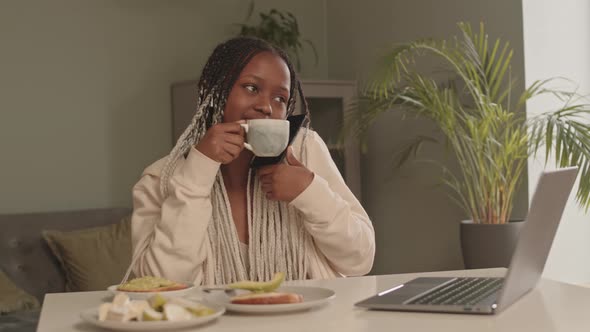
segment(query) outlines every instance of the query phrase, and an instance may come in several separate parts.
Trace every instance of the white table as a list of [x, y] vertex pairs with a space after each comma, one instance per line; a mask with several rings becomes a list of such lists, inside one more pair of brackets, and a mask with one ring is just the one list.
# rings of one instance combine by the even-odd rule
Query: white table
[[[286, 314], [266, 315], [225, 314], [213, 323], [202, 327], [195, 327], [192, 331], [253, 331], [257, 332], [302, 331], [435, 331], [439, 332], [448, 331], [456, 332], [465, 331], [533, 331], [537, 332], [552, 331], [590, 331], [590, 288], [567, 284], [549, 280], [541, 280], [537, 288], [499, 314], [492, 316], [395, 312], [391, 311], [372, 311], [354, 307], [353, 304], [358, 301], [418, 276], [439, 276], [459, 274], [465, 276], [503, 276], [505, 269], [478, 270], [373, 276], [315, 281], [300, 281], [288, 283], [292, 285], [310, 285], [334, 289], [337, 297], [328, 305], [307, 311]], [[79, 316], [80, 311], [98, 306], [101, 302], [109, 300], [109, 294], [106, 291], [46, 294], [38, 327], [38, 332], [99, 331], [103, 331], [82, 321]]]

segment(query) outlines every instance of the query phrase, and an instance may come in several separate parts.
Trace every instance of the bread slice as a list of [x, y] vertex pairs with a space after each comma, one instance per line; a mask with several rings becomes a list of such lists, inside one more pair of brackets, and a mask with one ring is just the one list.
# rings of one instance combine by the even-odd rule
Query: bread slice
[[178, 290], [184, 289], [188, 288], [188, 285], [181, 283], [175, 282], [164, 278], [149, 276], [144, 276], [146, 277], [137, 278], [130, 281], [117, 287], [117, 290], [121, 291], [132, 292], [160, 292]]
[[133, 292], [160, 292], [171, 291], [180, 290], [188, 288], [188, 285], [182, 284], [174, 284], [176, 285], [164, 286], [155, 288], [137, 289], [127, 289], [123, 288], [123, 289], [118, 288], [116, 289], [120, 291]]
[[268, 293], [252, 293], [236, 296], [231, 299], [231, 303], [236, 304], [251, 304], [255, 305], [266, 304], [285, 304], [298, 303], [303, 302], [303, 296], [299, 294], [293, 293], [270, 292]]

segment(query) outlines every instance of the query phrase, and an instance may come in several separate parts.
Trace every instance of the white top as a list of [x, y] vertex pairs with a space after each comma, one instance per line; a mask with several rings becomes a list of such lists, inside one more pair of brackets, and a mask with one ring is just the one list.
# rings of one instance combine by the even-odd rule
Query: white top
[[[232, 314], [222, 316], [208, 326], [194, 329], [201, 331], [283, 332], [300, 331], [372, 332], [379, 331], [426, 331], [449, 332], [497, 331], [514, 332], [550, 332], [565, 331], [570, 332], [587, 331], [590, 324], [588, 305], [590, 301], [590, 289], [578, 286], [542, 279], [538, 287], [502, 312], [494, 316], [482, 315], [419, 313], [410, 313], [387, 311], [373, 311], [355, 307], [354, 303], [418, 276], [449, 276], [457, 273], [446, 272], [343, 278], [328, 280], [311, 280], [291, 282], [286, 283], [292, 285], [305, 285], [329, 288], [335, 291], [337, 297], [323, 307], [295, 313], [266, 315]], [[107, 301], [108, 295], [107, 291], [49, 294], [45, 297], [37, 332], [105, 331], [94, 328], [80, 319], [80, 311], [99, 306], [102, 301]], [[457, 275], [472, 276], [502, 276], [506, 269], [460, 271]]]
[[[164, 200], [160, 194], [160, 172], [165, 163], [165, 158], [147, 167], [138, 183], [133, 188], [132, 242], [135, 249], [141, 243], [148, 241], [149, 246], [139, 254], [139, 258], [133, 266], [133, 273], [138, 276], [151, 275], [164, 277], [173, 280], [193, 280], [196, 285], [201, 285], [206, 272], [209, 280], [213, 280], [214, 264], [203, 264], [213, 255], [207, 230], [212, 215], [211, 191], [220, 165], [192, 147], [186, 159], [180, 159], [170, 182], [170, 195]], [[347, 186], [322, 139], [312, 130], [307, 131], [307, 139], [303, 140], [305, 130], [301, 130], [293, 143], [295, 154], [314, 173], [313, 181], [302, 193], [289, 203], [301, 212], [305, 229], [312, 237], [315, 250], [307, 250], [308, 275], [313, 279], [364, 275], [371, 270], [375, 252], [375, 239], [373, 226], [366, 212]], [[302, 144], [306, 144], [306, 149], [302, 149]], [[305, 151], [305, 155], [301, 157], [301, 151]]]

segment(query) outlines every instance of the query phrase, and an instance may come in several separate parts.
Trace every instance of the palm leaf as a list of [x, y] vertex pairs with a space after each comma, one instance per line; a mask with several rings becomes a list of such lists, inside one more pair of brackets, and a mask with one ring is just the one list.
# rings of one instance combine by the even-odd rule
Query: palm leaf
[[[536, 81], [522, 93], [514, 106], [510, 100], [514, 84], [509, 72], [513, 53], [509, 43], [497, 39], [491, 42], [481, 23], [478, 31], [474, 31], [469, 24], [459, 23], [460, 36], [447, 40], [422, 39], [396, 46], [381, 59], [378, 70], [363, 92], [357, 113], [346, 118], [346, 127], [356, 135], [362, 136], [382, 112], [397, 111], [428, 119], [435, 123], [444, 135], [446, 144], [461, 166], [457, 175], [444, 168], [443, 182], [454, 192], [452, 199], [476, 222], [503, 223], [510, 219], [515, 191], [526, 168], [528, 158], [543, 148], [547, 158], [554, 153], [557, 166], [579, 165], [581, 169], [581, 178], [576, 197], [579, 203], [586, 208], [590, 207], [590, 127], [585, 121], [590, 118], [590, 108], [573, 90], [551, 89], [550, 85], [561, 78]], [[518, 112], [529, 99], [541, 95], [549, 95], [564, 103], [557, 111], [526, 119], [523, 112]], [[437, 58], [450, 74], [451, 79], [441, 82], [432, 76], [420, 73], [418, 60], [427, 54]], [[424, 137], [417, 137], [400, 148], [396, 156], [402, 164], [415, 157]]]

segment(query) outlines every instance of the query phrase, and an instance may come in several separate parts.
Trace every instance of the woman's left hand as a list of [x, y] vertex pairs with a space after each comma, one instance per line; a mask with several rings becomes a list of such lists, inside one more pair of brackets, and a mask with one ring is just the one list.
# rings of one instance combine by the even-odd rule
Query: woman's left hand
[[258, 171], [263, 191], [266, 195], [266, 199], [290, 202], [294, 199], [310, 185], [315, 175], [294, 157], [292, 147], [288, 147], [286, 158], [287, 163], [280, 164], [261, 167]]

